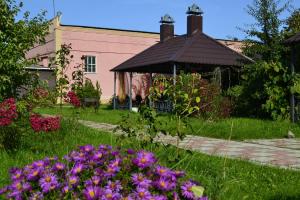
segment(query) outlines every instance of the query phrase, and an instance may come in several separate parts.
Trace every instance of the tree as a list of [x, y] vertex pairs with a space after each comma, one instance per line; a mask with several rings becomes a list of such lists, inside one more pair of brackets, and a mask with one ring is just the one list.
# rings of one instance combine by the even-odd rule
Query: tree
[[246, 29], [242, 30], [246, 33], [247, 37], [244, 49], [244, 53], [255, 60], [257, 62], [244, 66], [242, 73], [242, 93], [239, 99], [239, 105], [240, 111], [249, 115], [253, 115], [263, 117], [271, 117], [274, 119], [283, 119], [288, 117], [289, 104], [288, 100], [289, 94], [289, 85], [291, 80], [285, 55], [287, 50], [283, 44], [284, 36], [281, 28], [285, 20], [281, 19], [281, 14], [290, 7], [290, 2], [281, 0], [254, 0], [252, 5], [247, 5], [247, 13], [254, 18], [255, 23]]
[[285, 38], [288, 38], [293, 36], [299, 32], [300, 32], [300, 9], [297, 9], [293, 11], [290, 17], [286, 20], [285, 27]]
[[[254, 24], [250, 25], [248, 29], [243, 30], [247, 36], [246, 45], [244, 51], [245, 54], [257, 60], [270, 61], [277, 61], [281, 59], [281, 53], [283, 49], [282, 43], [283, 37], [281, 33], [281, 27], [286, 20], [280, 19], [281, 14], [285, 11], [290, 7], [290, 2], [282, 0], [253, 0], [253, 4], [247, 6], [247, 13], [254, 18], [255, 22]], [[282, 6], [282, 2], [285, 2]]]
[[18, 4], [13, 0], [0, 0], [0, 98], [15, 97], [17, 96], [17, 89], [28, 84], [31, 80], [29, 73], [25, 71], [25, 67], [31, 65], [35, 62], [33, 60], [26, 60], [26, 52], [32, 48], [35, 44], [44, 42], [44, 38], [48, 31], [49, 22], [46, 21], [45, 16], [45, 11], [32, 18], [30, 18], [30, 12], [25, 12], [21, 20], [17, 20], [17, 16], [20, 12], [23, 6], [22, 2]]
[[63, 100], [66, 95], [69, 88], [69, 84], [70, 82], [67, 73], [69, 66], [70, 62], [72, 61], [73, 55], [71, 55], [71, 48], [72, 50], [71, 44], [62, 44], [59, 50], [56, 51], [56, 56], [52, 58], [51, 59], [51, 64], [54, 68], [54, 72], [56, 79], [57, 77], [56, 84], [56, 90], [59, 100], [60, 108], [62, 108]]

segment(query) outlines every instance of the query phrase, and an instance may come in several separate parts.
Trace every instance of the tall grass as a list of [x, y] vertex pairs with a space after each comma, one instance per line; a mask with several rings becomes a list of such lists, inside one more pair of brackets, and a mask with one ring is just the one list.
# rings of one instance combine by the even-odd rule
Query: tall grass
[[[191, 127], [185, 130], [186, 133], [190, 135], [197, 135], [201, 136], [217, 138], [228, 139], [231, 134], [231, 140], [259, 139], [284, 138], [287, 134], [289, 130], [293, 132], [296, 136], [296, 137], [300, 137], [300, 125], [298, 124], [291, 123], [288, 121], [276, 121], [256, 119], [244, 118], [234, 118], [222, 119], [215, 121], [208, 121], [203, 119], [195, 118], [190, 118], [189, 120]], [[102, 106], [96, 114], [93, 109], [80, 109], [78, 113], [80, 119], [93, 121], [105, 123], [118, 124], [121, 120], [123, 115], [127, 114], [129, 112], [125, 110], [112, 110], [107, 105]], [[36, 110], [39, 112], [49, 114], [60, 114], [60, 108], [46, 108]], [[159, 118], [162, 122], [166, 122], [167, 128], [171, 128], [176, 126], [175, 122], [170, 121], [167, 115], [161, 115]], [[72, 108], [66, 108], [68, 107], [62, 109], [62, 115], [67, 116], [71, 116], [73, 112], [74, 112]], [[132, 116], [138, 117], [138, 115], [134, 113], [131, 113]], [[231, 132], [231, 126], [232, 122], [234, 125], [234, 127]]]
[[[280, 169], [257, 165], [242, 161], [227, 159], [224, 166], [224, 158], [215, 157], [204, 155], [200, 153], [190, 153], [181, 149], [180, 153], [183, 160], [176, 163], [170, 162], [168, 158], [172, 158], [176, 152], [175, 148], [158, 146], [154, 149], [153, 146], [147, 148], [153, 150], [156, 154], [161, 164], [177, 169], [181, 169], [186, 170], [188, 176], [202, 183], [211, 199], [222, 199], [226, 200], [231, 199], [300, 199], [300, 172]], [[23, 166], [35, 160], [48, 156], [52, 156], [56, 155], [60, 157], [66, 154], [78, 146], [86, 144], [91, 144], [95, 145], [104, 144], [110, 144], [117, 146], [137, 148], [138, 146], [137, 142], [133, 140], [130, 143], [117, 140], [117, 136], [107, 133], [84, 127], [70, 121], [63, 121], [62, 128], [58, 133], [37, 134], [36, 132], [24, 139], [22, 146], [15, 154], [9, 154], [0, 149], [0, 187], [8, 183], [8, 171], [10, 167], [17, 166]], [[226, 176], [223, 175], [226, 169]]]

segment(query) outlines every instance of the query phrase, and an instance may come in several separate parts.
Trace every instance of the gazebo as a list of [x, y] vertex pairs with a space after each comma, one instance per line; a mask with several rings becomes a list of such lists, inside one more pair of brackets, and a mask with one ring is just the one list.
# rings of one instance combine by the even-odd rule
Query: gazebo
[[138, 54], [112, 69], [110, 70], [114, 72], [114, 109], [116, 104], [116, 73], [121, 72], [126, 72], [130, 73], [129, 88], [129, 100], [130, 98], [129, 108], [131, 111], [132, 105], [132, 74], [133, 72], [150, 74], [150, 83], [152, 83], [152, 74], [173, 74], [174, 80], [179, 71], [203, 73], [215, 70], [217, 67], [230, 69], [235, 68], [241, 68], [246, 63], [253, 62], [251, 59], [233, 50], [207, 35], [203, 33], [203, 11], [195, 4], [188, 8], [187, 15], [187, 34], [179, 36], [174, 36], [174, 20], [168, 14], [161, 18], [160, 33], [160, 42]]
[[[291, 47], [291, 55], [290, 68], [292, 75], [295, 74], [296, 60], [296, 46], [300, 44], [300, 32], [285, 41], [285, 44]], [[293, 94], [290, 95], [291, 114], [291, 118], [292, 122], [295, 122], [296, 120], [296, 115], [295, 106], [296, 104], [295, 95]]]

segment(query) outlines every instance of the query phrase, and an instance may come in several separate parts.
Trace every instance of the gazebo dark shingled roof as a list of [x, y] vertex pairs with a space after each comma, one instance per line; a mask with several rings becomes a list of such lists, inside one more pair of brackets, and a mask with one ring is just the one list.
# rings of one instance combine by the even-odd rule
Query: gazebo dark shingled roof
[[154, 72], [168, 73], [172, 72], [172, 63], [183, 63], [196, 64], [206, 66], [242, 66], [246, 62], [252, 62], [251, 59], [233, 50], [214, 39], [201, 32], [198, 32], [191, 36], [184, 35], [172, 38], [164, 42], [160, 42], [154, 45], [140, 53], [114, 68], [110, 71], [123, 72]]
[[300, 32], [298, 33], [285, 41], [286, 44], [291, 44], [300, 43]]

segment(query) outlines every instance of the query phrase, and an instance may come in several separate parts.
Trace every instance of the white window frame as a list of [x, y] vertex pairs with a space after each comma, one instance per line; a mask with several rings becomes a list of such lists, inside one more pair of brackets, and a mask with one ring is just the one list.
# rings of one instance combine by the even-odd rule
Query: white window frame
[[[85, 55], [85, 62], [84, 60], [85, 64], [85, 69], [84, 73], [89, 74], [93, 74], [97, 73], [97, 56], [95, 55]], [[89, 64], [90, 65], [94, 66], [95, 70], [96, 71], [87, 71], [88, 67], [88, 61], [86, 63], [86, 58], [87, 60], [89, 56], [90, 58], [94, 57], [95, 59], [95, 64]]]

